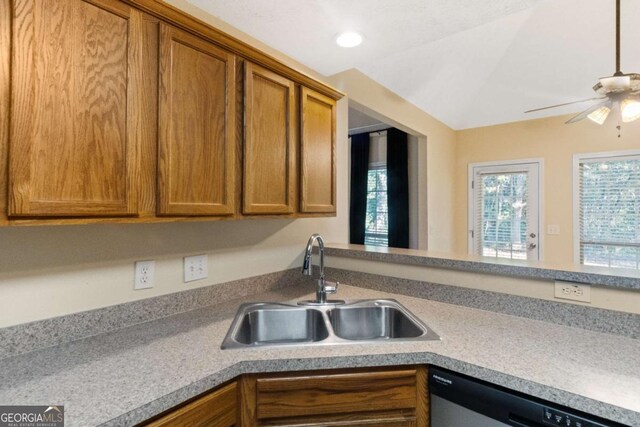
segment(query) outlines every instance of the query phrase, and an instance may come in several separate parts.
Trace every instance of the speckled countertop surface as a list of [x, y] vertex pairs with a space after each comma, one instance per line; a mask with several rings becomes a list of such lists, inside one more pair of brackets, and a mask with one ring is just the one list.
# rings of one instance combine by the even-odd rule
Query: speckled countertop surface
[[550, 262], [537, 262], [495, 258], [407, 249], [331, 243], [325, 246], [325, 254], [331, 256], [354, 258], [365, 260], [421, 266], [499, 275], [547, 280], [557, 280], [586, 283], [600, 286], [640, 290], [640, 271], [632, 269], [615, 269], [615, 275], [610, 268], [569, 264], [561, 264]]
[[[470, 308], [347, 286], [343, 286], [339, 293], [342, 299], [396, 298], [442, 337], [442, 341], [325, 346], [264, 348], [248, 350], [220, 350], [220, 345], [241, 301], [237, 300], [177, 315], [0, 361], [0, 404], [65, 404], [66, 426], [113, 425], [130, 425], [144, 420], [242, 373], [424, 363], [441, 366], [583, 411], [633, 426], [640, 426], [640, 340], [594, 332]], [[254, 295], [244, 301], [293, 301], [312, 296], [308, 288], [290, 287], [278, 291]]]

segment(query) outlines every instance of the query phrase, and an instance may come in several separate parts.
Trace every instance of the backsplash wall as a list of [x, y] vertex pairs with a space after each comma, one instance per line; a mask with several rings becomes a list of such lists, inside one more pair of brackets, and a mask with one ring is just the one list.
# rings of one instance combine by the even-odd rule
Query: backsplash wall
[[[308, 237], [315, 232], [321, 233], [327, 241], [343, 242], [347, 235], [346, 188], [338, 185], [338, 217], [332, 218], [285, 220], [254, 220], [164, 224], [101, 225], [7, 228], [0, 230], [0, 327], [8, 326], [175, 292], [288, 269], [301, 265], [301, 256]], [[183, 255], [208, 254], [208, 279], [183, 284]], [[156, 260], [154, 289], [133, 290], [134, 261]], [[345, 156], [346, 144], [339, 144], [339, 174], [346, 174], [346, 168], [342, 163]], [[341, 182], [346, 182], [346, 177], [340, 176]]]

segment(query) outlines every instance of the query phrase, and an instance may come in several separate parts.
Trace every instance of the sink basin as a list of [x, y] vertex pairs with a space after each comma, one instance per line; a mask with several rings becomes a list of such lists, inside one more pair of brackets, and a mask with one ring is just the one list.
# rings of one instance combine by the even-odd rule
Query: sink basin
[[367, 340], [409, 338], [415, 338], [424, 334], [425, 330], [412, 319], [406, 313], [395, 307], [384, 305], [367, 305], [336, 308], [328, 311], [331, 324], [336, 335], [341, 338], [352, 340]]
[[326, 339], [329, 334], [323, 315], [320, 311], [281, 304], [258, 303], [245, 305], [240, 308], [239, 315], [240, 320], [233, 335], [234, 340], [241, 344], [254, 346], [280, 344], [295, 344], [320, 341]]
[[268, 346], [301, 345], [332, 345], [336, 344], [439, 340], [439, 336], [431, 330], [400, 303], [394, 300], [361, 300], [347, 303], [343, 305], [321, 305], [310, 308], [291, 304], [269, 303], [251, 303], [241, 305], [222, 344], [222, 349], [245, 348]]

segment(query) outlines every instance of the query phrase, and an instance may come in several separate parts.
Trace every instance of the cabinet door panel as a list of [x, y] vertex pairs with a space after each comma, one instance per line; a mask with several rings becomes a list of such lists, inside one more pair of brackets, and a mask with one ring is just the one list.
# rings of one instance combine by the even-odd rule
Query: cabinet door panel
[[295, 160], [295, 144], [294, 111], [295, 87], [292, 81], [250, 63], [246, 63], [245, 70], [245, 128], [243, 188], [243, 214], [292, 213], [294, 208], [296, 165]]
[[236, 425], [237, 413], [237, 388], [236, 381], [230, 384], [215, 390], [196, 400], [183, 406], [156, 420], [144, 425], [148, 427], [228, 427]]
[[335, 130], [336, 110], [336, 104], [334, 100], [307, 88], [303, 87], [301, 91], [301, 174], [301, 213], [336, 213], [336, 155], [335, 151], [336, 135]]
[[234, 213], [235, 79], [235, 56], [199, 38], [167, 25], [161, 25], [159, 116], [159, 215], [224, 215]]
[[144, 73], [138, 53], [145, 38], [141, 37], [142, 14], [115, 0], [86, 1], [78, 0], [15, 0], [14, 5], [12, 84], [13, 88], [10, 157], [9, 215], [14, 216], [99, 216], [128, 215], [137, 213], [137, 189], [135, 180], [138, 164], [134, 122], [139, 111], [132, 107], [139, 90], [139, 76]]

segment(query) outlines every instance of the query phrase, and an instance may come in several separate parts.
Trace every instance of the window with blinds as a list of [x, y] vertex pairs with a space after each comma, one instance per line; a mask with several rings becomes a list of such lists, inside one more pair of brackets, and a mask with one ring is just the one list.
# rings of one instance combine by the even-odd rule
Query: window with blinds
[[364, 245], [384, 246], [388, 246], [388, 209], [387, 186], [387, 131], [370, 132], [369, 163], [368, 175]]
[[388, 215], [387, 192], [387, 168], [384, 166], [368, 170], [368, 179], [365, 232], [365, 245], [388, 246]]
[[474, 178], [474, 185], [476, 208], [474, 233], [479, 233], [475, 237], [476, 253], [483, 256], [514, 259], [527, 259], [528, 201], [528, 172], [511, 172], [489, 173], [477, 172]]
[[640, 269], [640, 153], [632, 155], [624, 155], [593, 157], [578, 157], [577, 164], [579, 201], [578, 206], [579, 241], [578, 246], [580, 263], [586, 265], [602, 266], [614, 268], [623, 268]]

